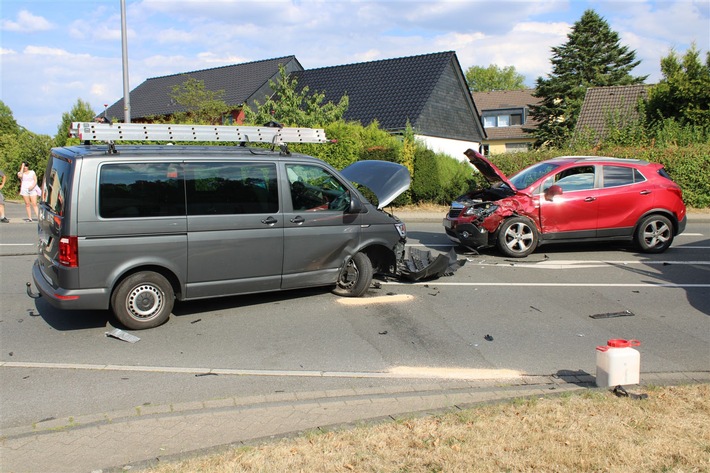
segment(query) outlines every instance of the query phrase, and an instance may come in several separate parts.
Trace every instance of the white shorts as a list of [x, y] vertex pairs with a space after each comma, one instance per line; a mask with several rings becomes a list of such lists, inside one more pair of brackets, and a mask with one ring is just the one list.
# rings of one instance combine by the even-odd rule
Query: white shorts
[[23, 196], [31, 196], [33, 195], [37, 196], [38, 194], [36, 190], [25, 189], [21, 189], [20, 195]]

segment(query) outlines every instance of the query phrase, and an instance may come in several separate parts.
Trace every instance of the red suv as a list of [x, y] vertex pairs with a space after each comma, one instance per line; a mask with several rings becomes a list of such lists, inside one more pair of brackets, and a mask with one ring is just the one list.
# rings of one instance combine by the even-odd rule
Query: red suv
[[663, 253], [671, 244], [674, 237], [684, 231], [686, 224], [686, 208], [683, 202], [681, 188], [671, 180], [662, 165], [641, 160], [600, 157], [561, 157], [537, 163], [508, 178], [494, 165], [482, 155], [470, 149], [465, 153], [469, 160], [491, 184], [489, 188], [468, 193], [455, 200], [443, 222], [448, 237], [455, 242], [473, 249], [497, 246], [501, 252], [510, 257], [525, 257], [534, 251], [538, 245], [547, 243], [621, 240], [634, 241], [642, 252]]

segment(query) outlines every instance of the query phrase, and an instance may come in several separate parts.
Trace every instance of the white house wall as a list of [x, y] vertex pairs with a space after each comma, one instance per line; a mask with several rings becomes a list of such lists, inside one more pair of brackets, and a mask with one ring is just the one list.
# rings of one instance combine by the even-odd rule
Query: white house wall
[[464, 153], [468, 148], [478, 151], [481, 143], [474, 141], [465, 141], [442, 138], [423, 135], [415, 135], [415, 138], [421, 141], [430, 149], [438, 153], [444, 153], [462, 162], [468, 162], [468, 161]]

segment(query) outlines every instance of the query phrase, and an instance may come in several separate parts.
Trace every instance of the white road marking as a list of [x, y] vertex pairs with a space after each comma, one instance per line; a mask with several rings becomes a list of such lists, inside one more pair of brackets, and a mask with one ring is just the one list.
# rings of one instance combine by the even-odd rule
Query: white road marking
[[23, 368], [101, 371], [142, 372], [173, 374], [187, 374], [204, 375], [209, 374], [243, 376], [315, 377], [326, 378], [375, 378], [408, 379], [504, 379], [519, 378], [525, 374], [512, 370], [507, 370], [431, 367], [394, 367], [387, 371], [375, 372], [300, 370], [261, 370], [185, 367], [145, 366], [61, 363], [27, 362], [0, 362], [0, 367], [15, 368]]
[[36, 246], [36, 244], [35, 243], [17, 244], [4, 243], [0, 243], [0, 246]]
[[535, 269], [583, 269], [604, 267], [608, 266], [641, 265], [710, 265], [710, 260], [706, 261], [656, 261], [622, 260], [618, 261], [610, 260], [548, 260], [532, 263], [522, 260], [519, 262], [512, 262], [509, 260], [502, 262], [484, 263], [486, 262], [476, 263], [474, 259], [471, 264], [479, 266], [496, 266]]
[[358, 298], [339, 298], [335, 300], [340, 304], [347, 306], [363, 306], [372, 304], [376, 304], [405, 302], [414, 299], [414, 295], [404, 294], [399, 294], [397, 295], [372, 297]]
[[665, 283], [632, 283], [628, 284], [614, 283], [512, 283], [505, 282], [499, 283], [491, 283], [481, 282], [477, 283], [455, 282], [441, 282], [437, 281], [407, 283], [392, 281], [387, 281], [380, 283], [384, 285], [421, 285], [444, 286], [464, 286], [468, 287], [479, 286], [495, 287], [493, 286], [508, 287], [613, 287], [615, 288], [624, 287], [661, 288], [710, 288], [710, 283], [706, 284], [687, 284]]

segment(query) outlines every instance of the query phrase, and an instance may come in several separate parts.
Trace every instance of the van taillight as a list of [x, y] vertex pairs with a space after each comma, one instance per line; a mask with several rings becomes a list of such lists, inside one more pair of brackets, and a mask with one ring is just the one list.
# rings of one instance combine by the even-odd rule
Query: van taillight
[[59, 253], [58, 258], [61, 265], [69, 267], [78, 267], [78, 240], [76, 236], [71, 236], [67, 237], [62, 237], [59, 242]]

